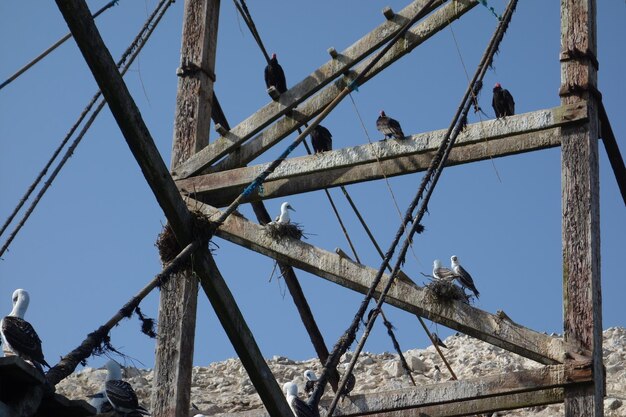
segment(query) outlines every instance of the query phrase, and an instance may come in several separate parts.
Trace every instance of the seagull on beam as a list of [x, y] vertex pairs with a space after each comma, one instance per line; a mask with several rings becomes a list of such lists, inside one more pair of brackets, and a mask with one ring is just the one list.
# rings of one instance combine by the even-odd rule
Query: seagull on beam
[[479, 293], [474, 284], [474, 282], [470, 274], [459, 264], [458, 258], [455, 254], [451, 258], [451, 263], [452, 271], [458, 276], [456, 277], [462, 286], [472, 291], [476, 298], [479, 298]]

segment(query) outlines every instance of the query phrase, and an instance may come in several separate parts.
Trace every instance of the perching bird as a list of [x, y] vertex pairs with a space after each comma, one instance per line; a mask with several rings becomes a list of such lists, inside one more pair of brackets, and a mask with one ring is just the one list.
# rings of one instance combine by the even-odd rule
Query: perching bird
[[452, 271], [458, 276], [456, 277], [463, 287], [465, 287], [471, 290], [478, 299], [479, 297], [479, 293], [475, 286], [472, 278], [470, 274], [459, 264], [457, 256], [453, 255], [451, 258], [451, 263]]
[[349, 373], [346, 383], [343, 390], [342, 391], [341, 396], [342, 394], [342, 402], [345, 397], [349, 395], [355, 387], [356, 383], [356, 379], [353, 373]]
[[500, 83], [496, 83], [493, 89], [493, 94], [492, 105], [497, 118], [514, 115], [515, 113], [515, 104], [514, 100], [512, 96], [508, 90], [502, 88]]
[[318, 379], [314, 372], [311, 370], [307, 370], [304, 372], [304, 376], [306, 380], [305, 387], [305, 392], [307, 395], [307, 397], [311, 397], [310, 396], [314, 390], [315, 386], [315, 382], [316, 383]]
[[273, 87], [281, 94], [287, 91], [286, 81], [284, 72], [277, 60], [276, 54], [274, 53], [268, 64], [265, 68], [264, 75], [267, 89]]
[[433, 276], [437, 279], [449, 281], [453, 281], [456, 277], [455, 273], [450, 269], [442, 266], [440, 260], [436, 259], [433, 264]]
[[278, 223], [283, 224], [289, 224], [290, 222], [290, 216], [288, 210], [291, 210], [295, 212], [295, 209], [288, 203], [290, 202], [283, 202], [281, 206], [281, 210], [280, 215], [274, 220]]
[[12, 296], [13, 307], [11, 313], [0, 321], [0, 333], [5, 349], [13, 353], [17, 356], [32, 363], [38, 369], [43, 372], [42, 365], [50, 368], [49, 364], [45, 361], [41, 345], [41, 341], [36, 332], [30, 323], [23, 319], [29, 304], [29, 295], [27, 291], [22, 289], [16, 289]]
[[438, 333], [433, 332], [432, 335], [433, 338], [436, 344], [441, 347], [448, 349], [448, 346], [441, 340], [437, 334]]
[[377, 130], [384, 134], [386, 139], [389, 137], [393, 137], [397, 139], [401, 139], [405, 137], [401, 127], [398, 121], [394, 119], [387, 116], [384, 111], [381, 111], [379, 116], [376, 122], [376, 126]]
[[104, 392], [106, 398], [117, 413], [123, 416], [142, 414], [145, 415], [150, 415], [146, 409], [138, 404], [138, 399], [134, 390], [130, 384], [121, 379], [121, 368], [119, 364], [113, 360], [109, 360], [105, 365], [108, 372]]
[[283, 389], [288, 403], [292, 411], [296, 417], [320, 417], [319, 411], [316, 407], [312, 407], [298, 397], [298, 388], [296, 384], [292, 382], [288, 382], [283, 385]]
[[311, 142], [315, 154], [332, 150], [332, 135], [328, 129], [321, 125], [318, 125], [310, 132]]

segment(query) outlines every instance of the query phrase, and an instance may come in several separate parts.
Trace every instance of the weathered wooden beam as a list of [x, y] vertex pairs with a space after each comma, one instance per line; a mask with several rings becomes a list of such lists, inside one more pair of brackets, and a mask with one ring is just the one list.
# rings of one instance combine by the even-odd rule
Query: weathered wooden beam
[[[426, 169], [444, 137], [446, 129], [413, 135], [410, 139], [382, 141], [308, 156], [292, 158], [283, 162], [264, 182], [261, 196], [257, 190], [248, 197], [250, 201], [266, 199], [325, 188], [378, 179], [420, 171]], [[480, 123], [470, 124], [459, 137], [449, 159], [449, 166], [490, 158], [531, 151], [560, 145], [560, 126], [586, 121], [586, 105], [579, 103]], [[253, 166], [198, 176], [177, 181], [178, 189], [187, 194], [192, 194], [218, 207], [229, 204], [260, 173], [266, 169], [267, 164]]]
[[572, 365], [549, 366], [535, 370], [527, 370], [464, 380], [445, 382], [417, 387], [379, 393], [351, 395], [350, 400], [342, 403], [334, 415], [340, 416], [353, 416], [367, 414], [374, 412], [386, 412], [427, 406], [445, 403], [450, 403], [482, 398], [496, 397], [501, 395], [555, 388], [592, 381], [592, 374], [589, 362], [583, 372]]
[[[214, 73], [219, 18], [220, 0], [189, 0], [184, 2], [184, 10], [181, 52], [174, 124], [173, 142], [170, 168], [173, 169], [208, 144], [212, 106], [214, 77], [209, 75]], [[185, 416], [190, 406], [192, 373], [198, 291], [198, 279], [192, 271], [185, 269], [171, 276], [161, 287], [158, 322], [159, 332], [156, 345], [151, 414], [156, 417]]]
[[[241, 159], [229, 160], [224, 165], [218, 164], [211, 170], [220, 170], [243, 166], [259, 154], [320, 113], [346, 86], [346, 81], [341, 79], [310, 99], [296, 110], [294, 108], [331, 81], [390, 39], [401, 29], [401, 25], [417, 13], [425, 1], [421, 0], [414, 2], [395, 16], [393, 20], [386, 22], [334, 58], [281, 96], [279, 102], [270, 103], [231, 130], [227, 136], [219, 139], [177, 168], [173, 174], [175, 178], [185, 178], [201, 172], [227, 153], [237, 148], [284, 114], [291, 114], [255, 137], [253, 147], [245, 146], [245, 152]], [[458, 18], [477, 4], [476, 0], [455, 0], [434, 13], [407, 33], [404, 42], [399, 42], [369, 73], [361, 84], [365, 82], [443, 28], [452, 20]], [[357, 66], [363, 69], [369, 60]]]
[[[553, 364], [563, 361], [563, 344], [561, 340], [533, 331], [506, 319], [486, 312], [460, 302], [443, 302], [432, 297], [427, 290], [407, 282], [397, 280], [386, 299], [388, 303], [397, 307], [521, 355], [545, 364]], [[297, 268], [301, 269], [358, 292], [366, 294], [377, 270], [357, 263], [333, 253], [298, 240], [286, 238], [278, 242], [270, 238], [262, 226], [253, 223], [241, 216], [230, 216], [215, 233], [220, 237]], [[218, 218], [221, 214], [220, 210], [192, 199], [188, 199], [189, 206], [204, 213], [210, 218]], [[389, 278], [385, 274], [378, 288], [383, 288]]]
[[[61, 11], [113, 114], [125, 138], [166, 216], [180, 245], [184, 246], [194, 239], [192, 218], [159, 154], [155, 144], [94, 23], [84, 0], [57, 0], [57, 5]], [[282, 392], [263, 357], [233, 297], [216, 267], [210, 253], [205, 250], [198, 253], [198, 257], [194, 261], [194, 270], [198, 275], [208, 297], [219, 317], [231, 342], [240, 356], [253, 384], [265, 406], [272, 415], [287, 417], [293, 416]]]
[[562, 225], [564, 338], [569, 350], [576, 352], [591, 352], [594, 362], [594, 381], [592, 385], [565, 389], [565, 415], [569, 417], [600, 417], [604, 415], [603, 401], [605, 386], [602, 352], [602, 327], [600, 239], [599, 174], [598, 149], [599, 125], [598, 120], [596, 10], [596, 0], [561, 0], [561, 87], [559, 91], [562, 104], [576, 103], [585, 100], [588, 108], [589, 121], [581, 126], [562, 128], [561, 165], [562, 191]]

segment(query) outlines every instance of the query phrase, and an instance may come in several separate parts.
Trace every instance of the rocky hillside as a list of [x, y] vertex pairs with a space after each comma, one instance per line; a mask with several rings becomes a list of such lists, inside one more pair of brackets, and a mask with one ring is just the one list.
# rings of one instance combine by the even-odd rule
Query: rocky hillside
[[[262, 404], [238, 358], [211, 364], [206, 367], [194, 367], [193, 372], [192, 401], [206, 415], [235, 412], [260, 408]], [[463, 379], [540, 367], [537, 363], [464, 335], [449, 336], [444, 342], [449, 348], [444, 352], [459, 379]], [[607, 374], [607, 397], [604, 403], [606, 417], [626, 417], [626, 328], [610, 328], [604, 332], [604, 357]], [[358, 360], [355, 370], [357, 383], [353, 393], [365, 393], [412, 387], [409, 377], [404, 374], [396, 355], [388, 353], [378, 354], [363, 353]], [[417, 384], [429, 384], [450, 378], [433, 346], [423, 349], [412, 349], [405, 353]], [[72, 399], [84, 399], [86, 395], [101, 390], [106, 373], [103, 369], [87, 368], [65, 380], [58, 387], [58, 392]], [[269, 360], [269, 365], [280, 384], [293, 380], [298, 383], [301, 393], [304, 386], [303, 371], [311, 368], [319, 375], [321, 368], [319, 361], [314, 359], [300, 362], [277, 356]], [[125, 377], [137, 391], [141, 403], [150, 409], [150, 392], [152, 381], [152, 371], [129, 368], [125, 370]], [[551, 405], [542, 407], [497, 413], [498, 416], [525, 416], [548, 417], [563, 415], [563, 405]], [[349, 351], [342, 359], [342, 366], [346, 365], [350, 358]], [[327, 391], [325, 397], [331, 397]]]

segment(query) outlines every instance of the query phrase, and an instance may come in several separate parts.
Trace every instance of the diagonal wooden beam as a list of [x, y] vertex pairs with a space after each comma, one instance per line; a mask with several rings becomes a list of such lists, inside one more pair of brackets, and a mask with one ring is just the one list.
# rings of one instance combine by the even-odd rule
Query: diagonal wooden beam
[[[378, 179], [391, 176], [407, 174], [426, 169], [445, 135], [445, 129], [413, 135], [410, 139], [382, 141], [328, 152], [316, 155], [292, 158], [283, 162], [264, 182], [261, 195], [257, 190], [248, 197], [250, 201], [266, 199], [325, 188]], [[469, 125], [459, 137], [450, 157], [450, 166], [489, 158], [531, 151], [560, 145], [560, 126], [583, 122], [587, 117], [585, 105], [579, 103]], [[191, 194], [218, 207], [230, 204], [257, 175], [265, 170], [268, 164], [259, 165], [202, 175], [177, 181], [177, 185], [182, 192]]]
[[[57, 0], [56, 2], [99, 86], [121, 131], [164, 212], [180, 244], [184, 246], [194, 239], [192, 217], [176, 188], [164, 162], [161, 157], [136, 105], [118, 71], [113, 60], [96, 27], [84, 0]], [[263, 357], [232, 295], [214, 263], [213, 258], [207, 250], [201, 250], [194, 262], [194, 269], [225, 330], [249, 375], [251, 380], [263, 402], [271, 415], [291, 417], [292, 413], [282, 392]]]
[[[562, 361], [564, 349], [562, 340], [533, 331], [502, 317], [483, 311], [461, 302], [442, 302], [432, 297], [427, 289], [397, 279], [387, 298], [388, 303], [406, 311], [429, 319], [515, 353], [545, 364], [554, 364]], [[377, 271], [372, 268], [357, 263], [333, 253], [298, 240], [287, 238], [277, 241], [270, 238], [263, 227], [242, 217], [233, 215], [217, 230], [216, 235], [227, 240], [323, 278], [360, 293], [366, 293]], [[218, 218], [221, 214], [220, 210], [192, 199], [188, 199], [187, 204], [195, 210], [199, 210], [210, 218]], [[389, 278], [386, 274], [381, 281], [379, 288], [383, 288]]]
[[[389, 417], [430, 416], [457, 416], [556, 403], [564, 401], [563, 387], [583, 385], [592, 381], [591, 360], [564, 365], [547, 366], [539, 369], [519, 371], [462, 380], [445, 382], [389, 391], [351, 395], [349, 401], [344, 401], [333, 415], [351, 417], [370, 415]], [[247, 412], [237, 413], [236, 417], [267, 417], [265, 410], [252, 410]], [[330, 404], [327, 399], [319, 404], [322, 410]]]
[[[178, 167], [172, 173], [175, 178], [185, 178], [203, 171], [225, 154], [241, 147], [241, 157], [234, 158], [228, 157], [224, 161], [210, 170], [222, 170], [242, 166], [314, 117], [342, 91], [346, 85], [345, 79], [340, 79], [291, 112], [295, 104], [301, 104], [291, 97], [304, 95], [304, 91], [295, 94], [296, 89], [302, 84], [318, 78], [318, 70], [301, 83], [282, 95], [279, 103], [270, 103], [230, 131], [226, 137], [219, 139]], [[407, 33], [404, 42], [398, 42], [374, 68], [370, 71], [361, 84], [367, 81], [397, 60], [411, 51], [440, 30], [475, 6], [478, 2], [474, 0], [455, 0], [435, 12]], [[338, 61], [343, 61], [343, 54], [350, 55], [349, 49], [354, 48], [360, 54], [359, 59], [363, 59], [365, 51], [370, 52], [374, 49], [370, 45], [382, 45], [381, 39], [388, 40], [400, 30], [401, 23], [405, 22], [409, 14], [392, 24], [393, 34], [388, 26], [380, 35], [368, 35], [344, 52]], [[292, 115], [281, 120], [254, 138], [251, 142], [241, 146], [246, 141], [283, 115], [289, 112]], [[333, 79], [351, 67], [341, 64], [338, 71], [333, 71]], [[421, 1], [409, 6], [415, 16], [419, 5], [425, 3]], [[371, 58], [357, 66], [356, 72], [362, 71]], [[307, 90], [307, 97], [320, 89], [313, 91]], [[355, 56], [349, 63], [353, 64], [357, 61]], [[325, 84], [333, 80], [327, 78]], [[366, 45], [358, 45], [361, 41]], [[331, 68], [338, 64], [331, 64]]]

